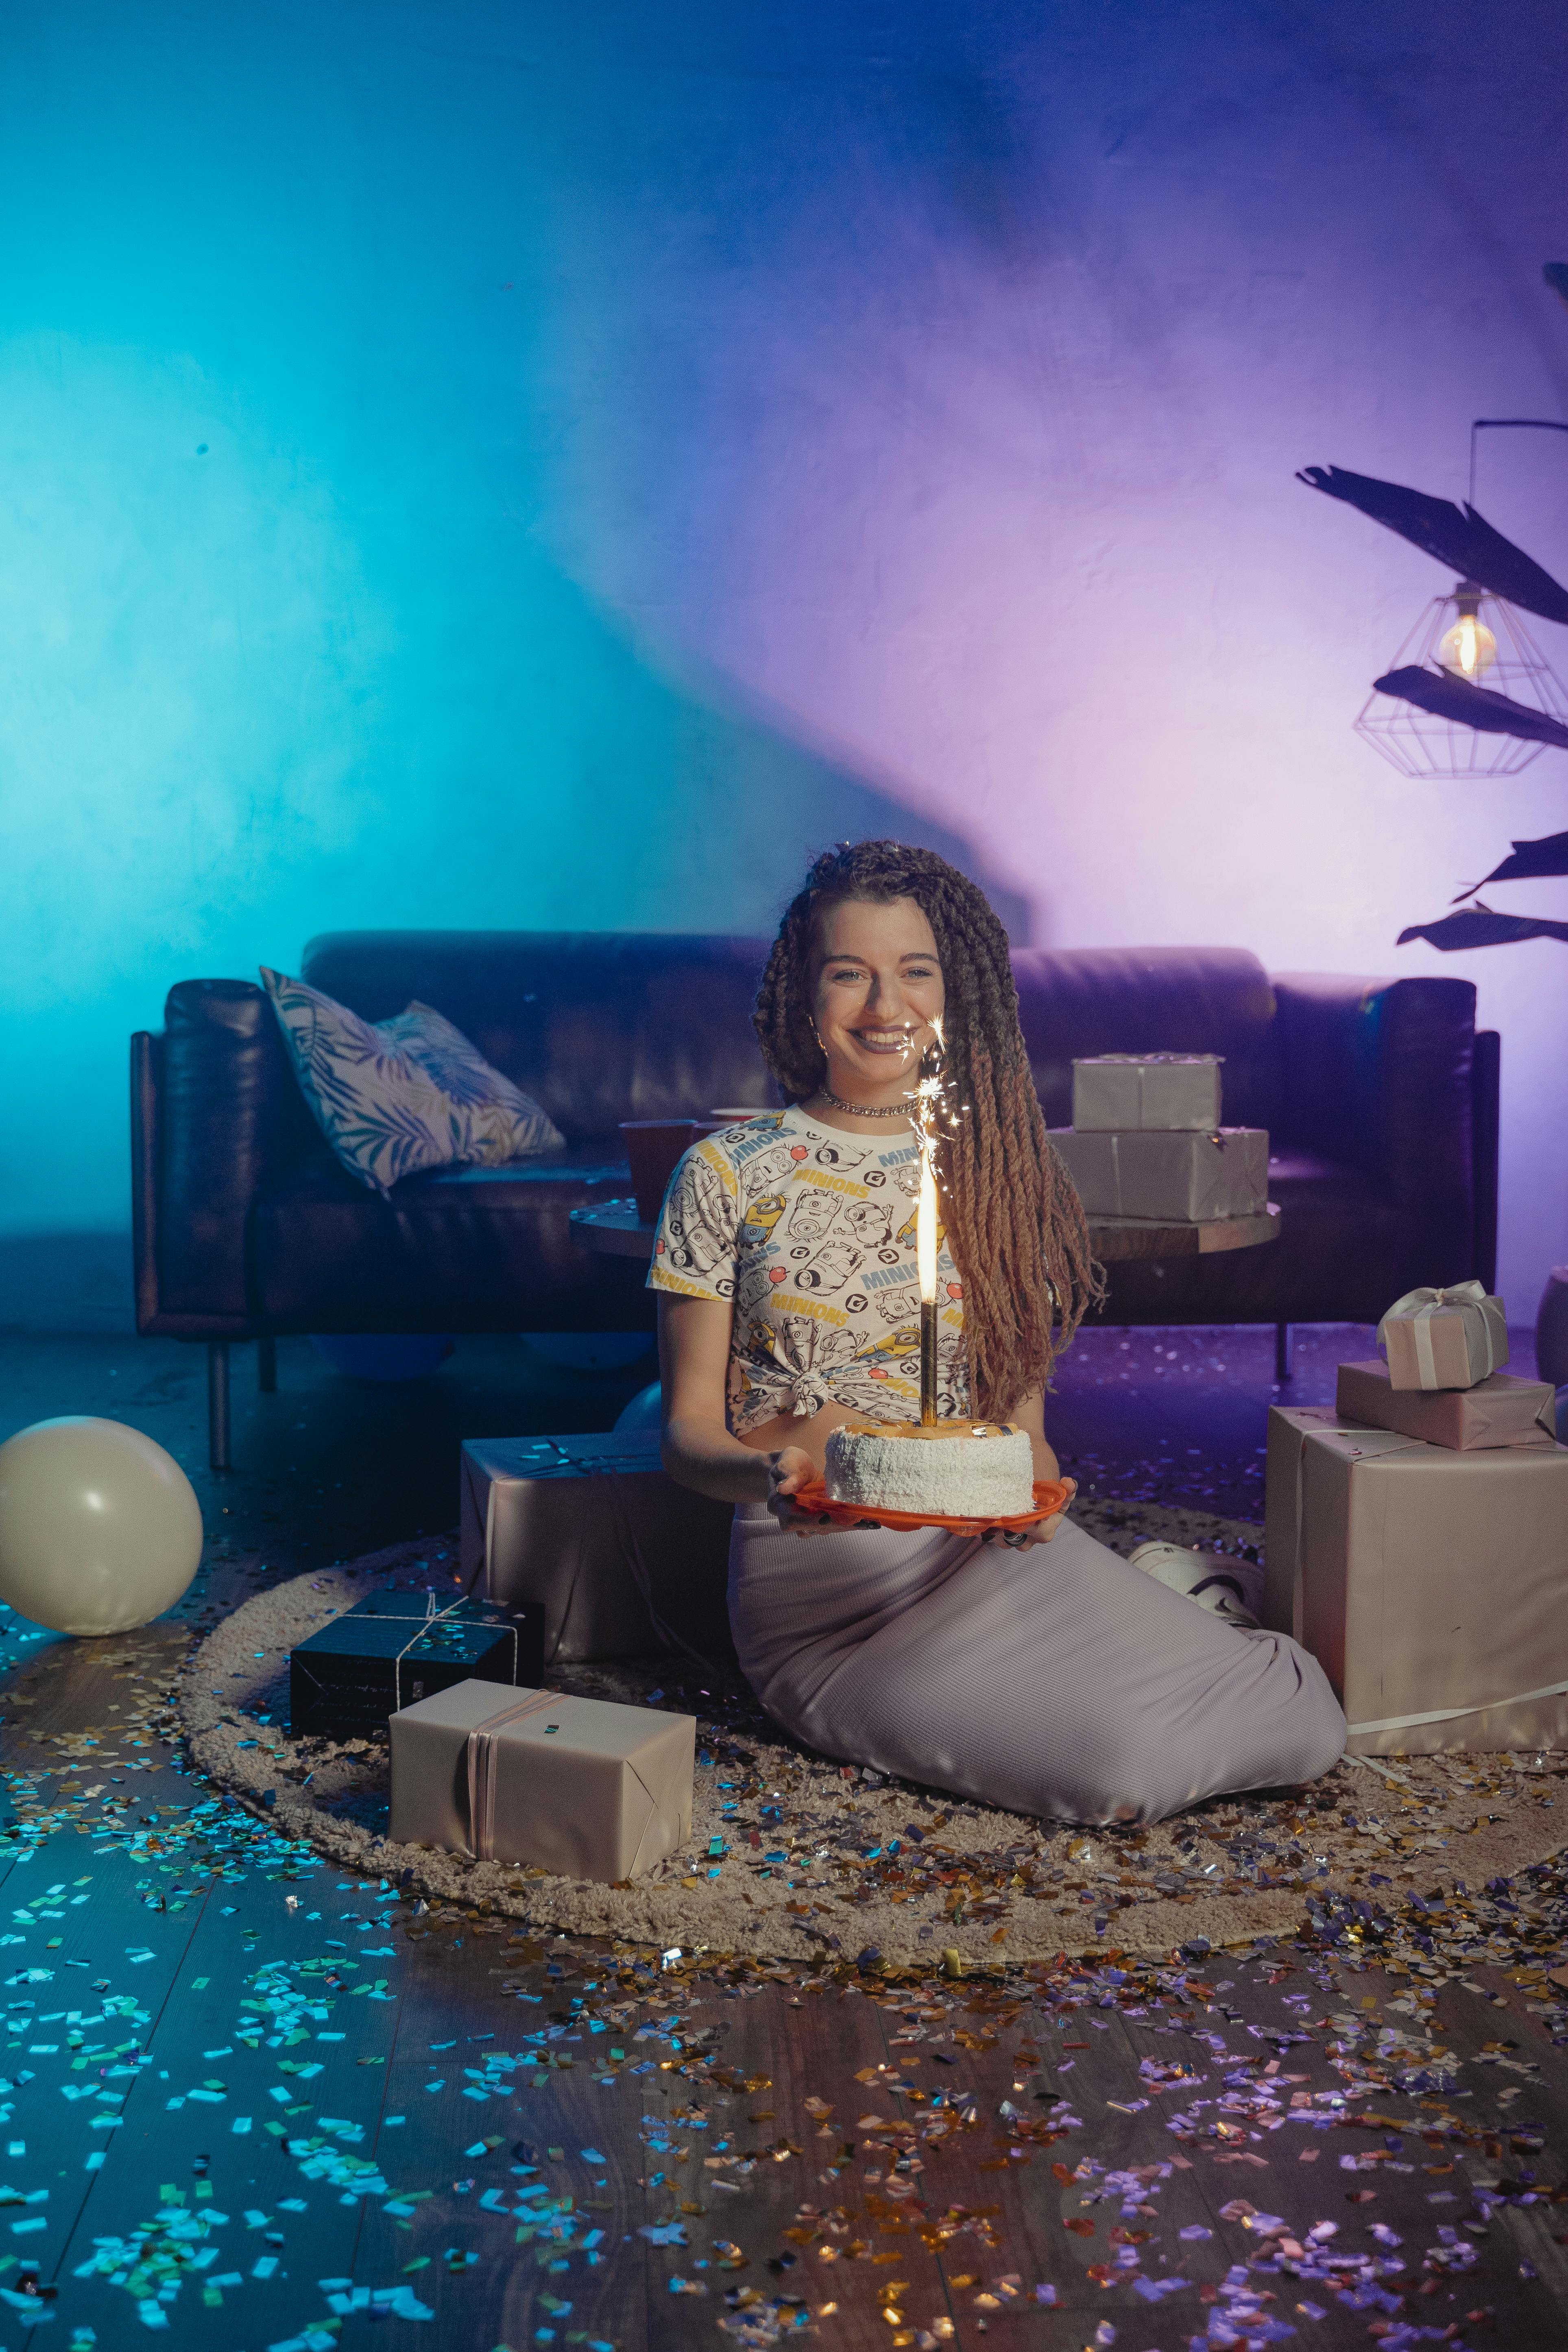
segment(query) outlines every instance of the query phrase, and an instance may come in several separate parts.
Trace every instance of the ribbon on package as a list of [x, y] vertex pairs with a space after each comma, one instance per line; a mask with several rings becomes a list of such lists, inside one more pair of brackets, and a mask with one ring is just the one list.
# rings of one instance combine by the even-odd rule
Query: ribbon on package
[[476, 1860], [494, 1859], [495, 1801], [498, 1772], [499, 1735], [503, 1729], [529, 1717], [563, 1706], [562, 1695], [554, 1692], [531, 1693], [526, 1697], [500, 1705], [494, 1714], [468, 1733], [466, 1756], [468, 1798], [470, 1853]]
[[[1377, 1338], [1380, 1353], [1390, 1361], [1389, 1325], [1397, 1320], [1409, 1324], [1420, 1388], [1428, 1391], [1456, 1384], [1439, 1378], [1433, 1344], [1432, 1320], [1440, 1312], [1457, 1312], [1463, 1318], [1468, 1360], [1473, 1371], [1468, 1386], [1490, 1376], [1508, 1357], [1505, 1325], [1502, 1348], [1500, 1354], [1493, 1328], [1498, 1310], [1482, 1284], [1475, 1280], [1446, 1287], [1416, 1287], [1394, 1302], [1379, 1323]], [[1483, 1367], [1479, 1372], [1472, 1369], [1479, 1360]]]
[[[564, 1694], [550, 1691], [532, 1693], [503, 1705], [468, 1733], [466, 1745], [470, 1854], [477, 1861], [495, 1860], [497, 1805], [501, 1734], [525, 1719], [552, 1711], [559, 1717], [572, 1702]], [[644, 1847], [660, 1815], [660, 1801], [630, 1758], [622, 1759], [647, 1803], [635, 1852], [626, 1874], [630, 1877], [641, 1868]], [[560, 1727], [552, 1723], [546, 1726], [547, 1732]]]
[[1379, 1735], [1412, 1727], [1458, 1720], [1469, 1715], [1485, 1714], [1555, 1696], [1568, 1696], [1568, 1679], [1560, 1681], [1502, 1699], [1480, 1702], [1468, 1706], [1430, 1710], [1347, 1725], [1347, 1736]]
[[[394, 1662], [395, 1707], [400, 1712], [405, 1703], [402, 1695], [402, 1674], [405, 1662], [418, 1644], [447, 1618], [465, 1606], [469, 1595], [466, 1593], [438, 1611], [436, 1607], [434, 1592], [426, 1594], [426, 1613], [420, 1618], [393, 1611], [379, 1612], [386, 1622], [413, 1623], [416, 1629], [395, 1656]], [[493, 1630], [498, 1633], [510, 1631], [513, 1641], [512, 1671], [514, 1679], [518, 1669], [519, 1640], [515, 1621], [510, 1626], [498, 1622]]]

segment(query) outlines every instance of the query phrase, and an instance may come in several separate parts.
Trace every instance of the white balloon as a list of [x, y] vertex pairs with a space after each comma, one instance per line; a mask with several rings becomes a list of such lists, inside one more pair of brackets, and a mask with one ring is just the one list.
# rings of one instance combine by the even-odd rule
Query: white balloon
[[75, 1635], [99, 1635], [127, 1631], [163, 1614], [186, 1591], [200, 1562], [205, 1538], [200, 1506], [186, 1475], [168, 1452], [141, 1432], [110, 1419], [68, 1415], [34, 1424], [0, 1444], [0, 1599], [33, 1622]]

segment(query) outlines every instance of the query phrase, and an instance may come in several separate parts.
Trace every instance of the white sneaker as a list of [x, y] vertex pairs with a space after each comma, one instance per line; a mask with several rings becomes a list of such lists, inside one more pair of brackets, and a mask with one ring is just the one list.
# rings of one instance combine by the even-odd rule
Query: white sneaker
[[1255, 1630], [1259, 1622], [1254, 1609], [1261, 1598], [1262, 1572], [1257, 1565], [1223, 1555], [1206, 1554], [1159, 1540], [1140, 1544], [1130, 1556], [1131, 1563], [1231, 1624]]

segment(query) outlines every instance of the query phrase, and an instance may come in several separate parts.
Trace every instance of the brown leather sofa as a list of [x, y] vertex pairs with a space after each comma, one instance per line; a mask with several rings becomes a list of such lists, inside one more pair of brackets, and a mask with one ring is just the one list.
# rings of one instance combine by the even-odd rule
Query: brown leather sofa
[[[169, 992], [163, 1033], [132, 1038], [133, 1220], [138, 1330], [207, 1342], [214, 1462], [226, 1464], [228, 1345], [256, 1339], [267, 1386], [278, 1334], [554, 1331], [642, 1328], [652, 1317], [636, 1265], [589, 1252], [572, 1233], [571, 1209], [628, 1192], [617, 1123], [773, 1100], [749, 1020], [766, 942], [737, 938], [657, 934], [403, 931], [327, 934], [306, 948], [302, 976], [372, 1021], [396, 1013], [414, 997], [435, 1006], [543, 1105], [567, 1139], [564, 1150], [523, 1164], [405, 1180], [387, 1200], [370, 1193], [338, 1164], [305, 1108], [263, 991], [243, 980], [183, 981]], [[1160, 948], [1015, 951], [1022, 1020], [1048, 1125], [1069, 1123], [1071, 1059], [1111, 1050], [1205, 1050], [1224, 1054], [1226, 1121], [1268, 1127], [1283, 1232], [1274, 1245], [1199, 1258], [1114, 1265], [1105, 1319], [1115, 1324], [1369, 1321], [1413, 1283], [1494, 1277], [1497, 1202], [1498, 1036], [1475, 1031], [1475, 989], [1457, 979], [1275, 975], [1242, 950]]]

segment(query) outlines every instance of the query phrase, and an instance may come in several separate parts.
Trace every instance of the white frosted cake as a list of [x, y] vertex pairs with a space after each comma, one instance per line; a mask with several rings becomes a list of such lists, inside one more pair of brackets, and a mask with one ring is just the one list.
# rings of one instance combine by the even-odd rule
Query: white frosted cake
[[1034, 1507], [1033, 1454], [1027, 1433], [1010, 1424], [952, 1420], [927, 1426], [912, 1423], [884, 1423], [854, 1418], [829, 1433], [826, 1449], [826, 1490], [832, 1500], [932, 1517], [1004, 1518], [1024, 1515]]

